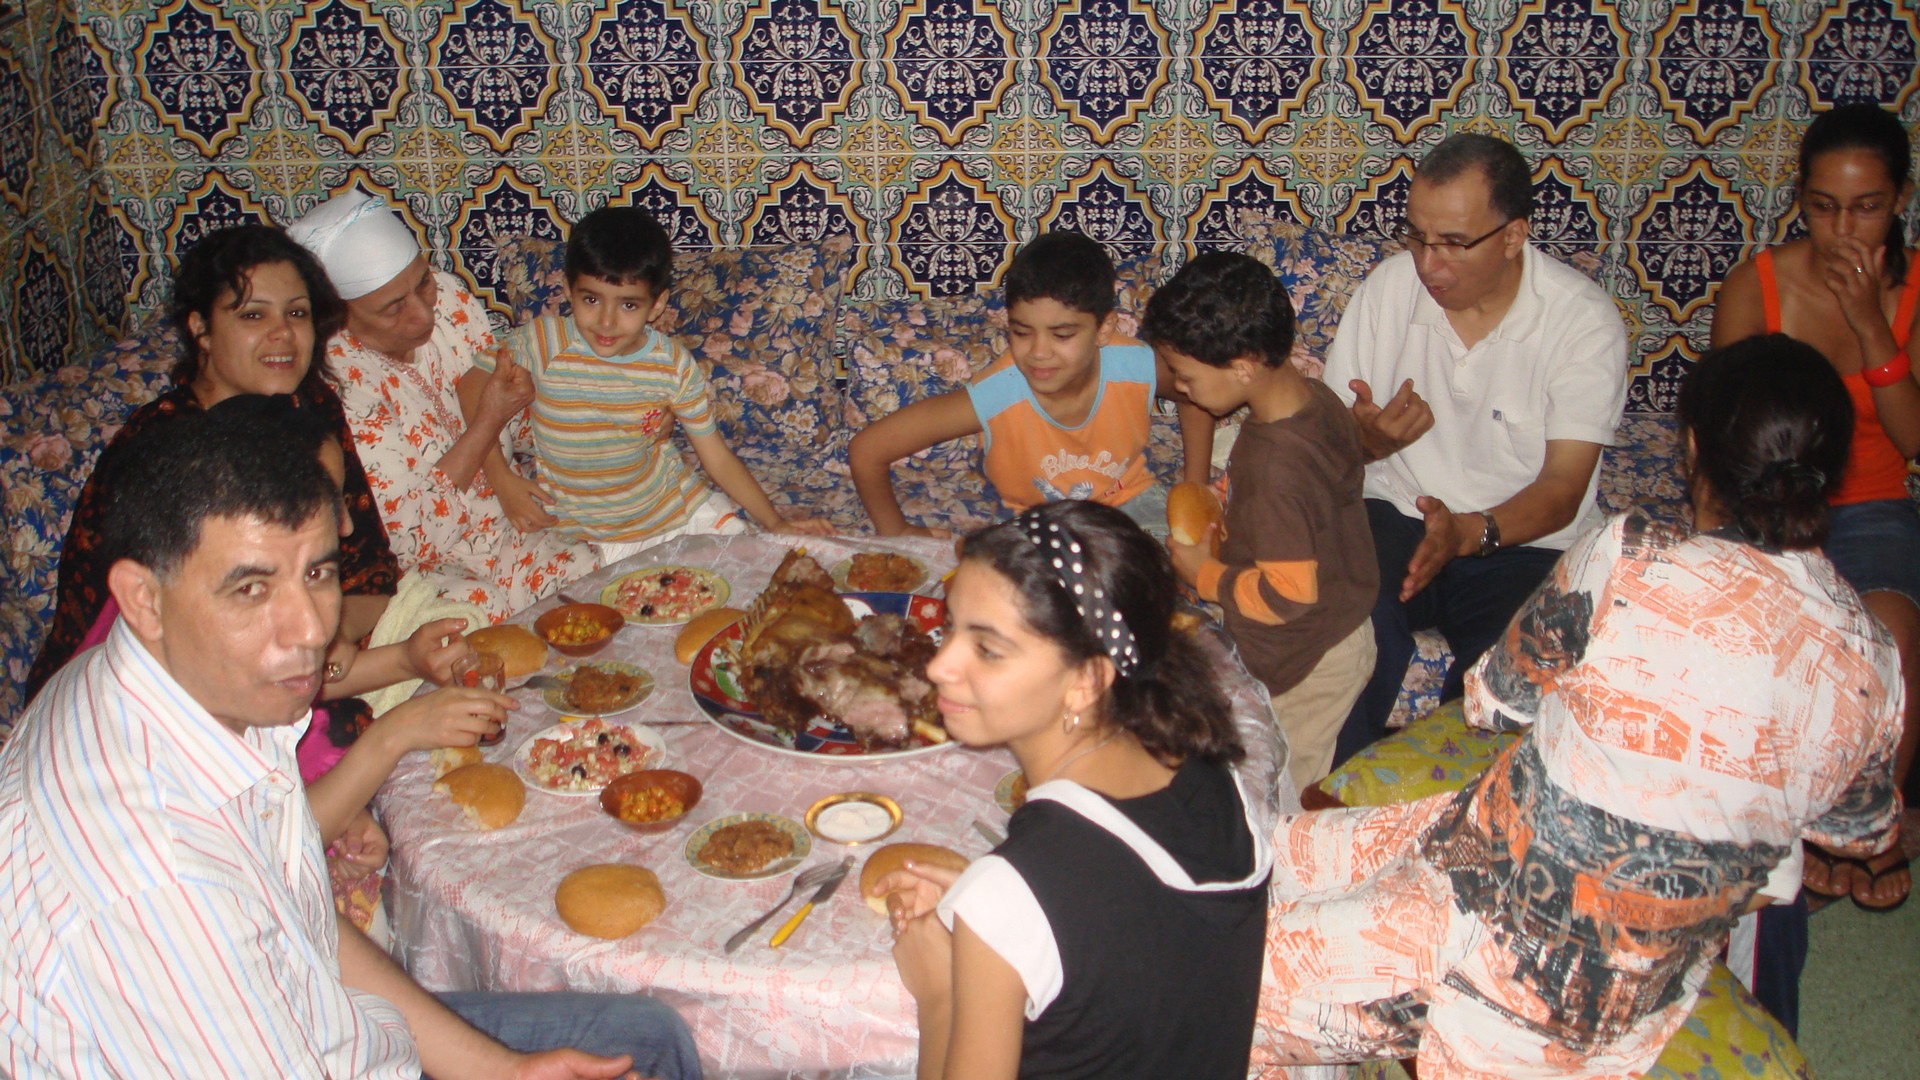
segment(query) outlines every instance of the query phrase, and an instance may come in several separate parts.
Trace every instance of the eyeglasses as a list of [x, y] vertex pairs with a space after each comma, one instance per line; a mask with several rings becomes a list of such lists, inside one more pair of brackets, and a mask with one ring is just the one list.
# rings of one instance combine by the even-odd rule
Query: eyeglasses
[[1394, 238], [1409, 246], [1429, 249], [1441, 257], [1449, 259], [1461, 257], [1466, 253], [1504, 230], [1514, 219], [1509, 219], [1493, 229], [1473, 239], [1461, 241], [1447, 240], [1428, 240], [1412, 228], [1410, 224], [1403, 222], [1395, 231]]
[[1887, 215], [1891, 208], [1890, 204], [1870, 200], [1843, 206], [1829, 198], [1803, 198], [1801, 206], [1803, 212], [1807, 217], [1823, 219], [1836, 217], [1844, 212], [1854, 217], [1873, 219]]

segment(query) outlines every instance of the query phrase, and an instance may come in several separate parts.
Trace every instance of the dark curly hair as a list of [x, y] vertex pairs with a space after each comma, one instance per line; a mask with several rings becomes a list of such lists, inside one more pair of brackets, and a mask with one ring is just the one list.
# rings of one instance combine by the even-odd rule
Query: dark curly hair
[[[1235, 762], [1246, 755], [1232, 720], [1229, 699], [1197, 641], [1172, 626], [1178, 585], [1166, 551], [1121, 511], [1097, 503], [1063, 499], [1031, 511], [1067, 532], [1081, 545], [1085, 576], [1105, 592], [1133, 635], [1139, 666], [1129, 675], [1117, 675], [1099, 707], [1100, 722], [1132, 734], [1148, 752], [1166, 764], [1190, 757], [1209, 762]], [[989, 567], [1013, 584], [1027, 625], [1062, 649], [1070, 663], [1083, 663], [1108, 656], [1043, 554], [1016, 521], [980, 529], [965, 539], [962, 559]]]
[[1688, 374], [1680, 390], [1677, 414], [1681, 431], [1693, 439], [1694, 454], [1688, 480], [1695, 497], [1702, 479], [1712, 500], [1746, 538], [1765, 547], [1779, 550], [1817, 548], [1825, 541], [1828, 527], [1827, 496], [1839, 482], [1848, 457], [1853, 426], [1852, 404], [1841, 378], [1816, 348], [1777, 332], [1749, 338], [1705, 353]]
[[171, 374], [175, 385], [187, 386], [197, 379], [204, 357], [189, 322], [194, 315], [210, 325], [216, 305], [243, 303], [250, 293], [252, 272], [258, 267], [278, 263], [292, 264], [306, 288], [314, 332], [314, 346], [301, 386], [309, 389], [321, 379], [325, 346], [344, 324], [347, 309], [320, 264], [310, 252], [279, 229], [265, 224], [247, 224], [222, 229], [205, 236], [182, 256], [174, 278], [170, 317], [182, 341], [183, 350]]
[[1249, 357], [1271, 368], [1286, 363], [1293, 344], [1295, 314], [1286, 288], [1269, 268], [1247, 254], [1218, 251], [1202, 253], [1184, 266], [1149, 299], [1141, 326], [1141, 337], [1151, 345], [1168, 347], [1211, 367], [1224, 368], [1236, 358]]

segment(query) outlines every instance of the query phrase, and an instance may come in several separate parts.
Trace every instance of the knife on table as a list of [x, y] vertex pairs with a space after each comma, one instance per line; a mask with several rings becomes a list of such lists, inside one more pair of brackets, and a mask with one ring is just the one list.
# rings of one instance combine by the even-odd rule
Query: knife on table
[[826, 902], [846, 877], [853, 861], [850, 856], [843, 862], [838, 872], [828, 878], [813, 895], [770, 939], [770, 947], [780, 947], [793, 933], [816, 905]]

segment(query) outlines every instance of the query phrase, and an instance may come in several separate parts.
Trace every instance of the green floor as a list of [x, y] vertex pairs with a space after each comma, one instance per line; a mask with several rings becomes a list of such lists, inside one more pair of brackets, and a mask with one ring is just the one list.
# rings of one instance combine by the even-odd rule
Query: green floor
[[1920, 1080], [1920, 898], [1915, 898], [1898, 911], [1880, 916], [1863, 912], [1850, 903], [1838, 903], [1814, 914], [1811, 921], [1809, 962], [1802, 981], [1801, 1046], [1819, 1080]]

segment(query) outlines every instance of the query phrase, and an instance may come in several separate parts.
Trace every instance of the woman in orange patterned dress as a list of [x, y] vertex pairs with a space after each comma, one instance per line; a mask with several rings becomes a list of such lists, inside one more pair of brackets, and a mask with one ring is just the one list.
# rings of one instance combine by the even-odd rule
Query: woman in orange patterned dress
[[1826, 496], [1846, 460], [1852, 410], [1840, 379], [1814, 349], [1775, 334], [1708, 353], [1682, 388], [1679, 415], [1690, 452], [1691, 533], [1629, 513], [1576, 543], [1466, 680], [1465, 717], [1478, 726], [1523, 734], [1465, 790], [1406, 804], [1302, 814], [1278, 828], [1256, 1066], [1417, 1057], [1420, 1078], [1628, 1078], [1645, 1072], [1686, 1017], [1735, 918], [1797, 891], [1801, 839], [1862, 855], [1885, 848], [1897, 828], [1901, 804], [1891, 776], [1902, 693], [1892, 641], [1819, 550], [1827, 524]]

